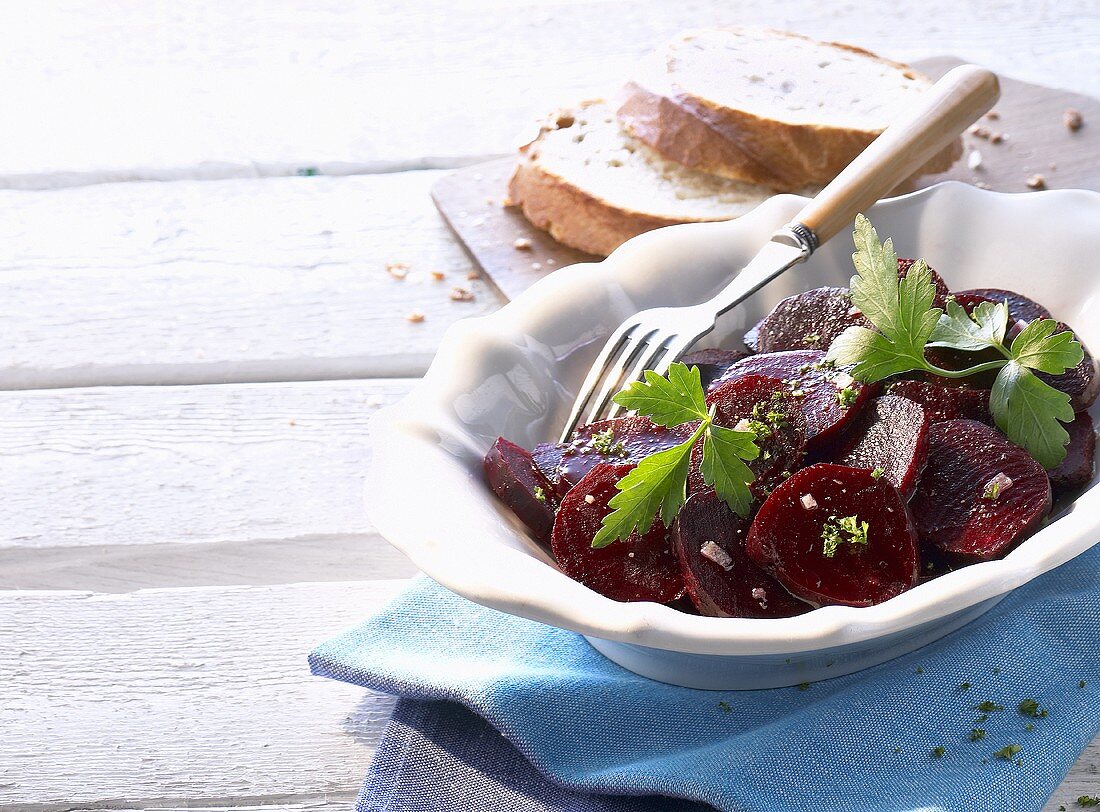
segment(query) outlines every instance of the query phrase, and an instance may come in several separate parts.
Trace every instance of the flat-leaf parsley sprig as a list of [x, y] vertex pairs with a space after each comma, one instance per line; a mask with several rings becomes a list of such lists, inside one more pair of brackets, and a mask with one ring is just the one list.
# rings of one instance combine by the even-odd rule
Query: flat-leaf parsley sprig
[[674, 362], [665, 377], [646, 370], [644, 381], [635, 382], [615, 396], [614, 401], [624, 408], [645, 416], [658, 425], [672, 427], [699, 422], [691, 436], [681, 444], [646, 457], [616, 484], [618, 491], [609, 502], [611, 509], [591, 544], [598, 549], [628, 536], [636, 530], [644, 535], [658, 518], [669, 527], [687, 497], [687, 483], [693, 449], [698, 442], [703, 442], [701, 472], [704, 480], [731, 509], [746, 517], [753, 501], [747, 486], [755, 478], [745, 462], [759, 457], [755, 432], [729, 429], [714, 424], [714, 409], [707, 407], [699, 368]]
[[[933, 306], [936, 290], [926, 263], [921, 259], [899, 280], [897, 272], [897, 257], [889, 238], [883, 244], [866, 216], [858, 215], [855, 222], [853, 260], [857, 273], [851, 280], [852, 302], [876, 329], [852, 325], [834, 340], [828, 351], [829, 360], [854, 366], [850, 375], [867, 384], [904, 372], [922, 371], [946, 378], [963, 378], [986, 371], [999, 370], [990, 394], [990, 410], [997, 426], [1015, 443], [1025, 449], [1048, 470], [1063, 460], [1069, 436], [1062, 424], [1074, 420], [1069, 396], [1036, 377], [1035, 372], [1059, 374], [1081, 362], [1084, 350], [1069, 331], [1055, 333], [1058, 324], [1049, 318], [1032, 321], [1006, 347], [1004, 341], [1009, 321], [1007, 303], [981, 303], [969, 314], [955, 301], [948, 299], [945, 311]], [[1003, 357], [958, 370], [947, 370], [930, 363], [924, 354], [927, 347], [939, 347], [971, 352], [994, 350]]]

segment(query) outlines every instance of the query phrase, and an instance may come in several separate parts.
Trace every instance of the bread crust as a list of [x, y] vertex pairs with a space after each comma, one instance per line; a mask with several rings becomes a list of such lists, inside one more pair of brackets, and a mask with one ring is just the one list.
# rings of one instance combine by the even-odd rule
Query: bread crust
[[[627, 84], [616, 115], [627, 132], [669, 160], [700, 171], [735, 180], [768, 185], [780, 191], [794, 191], [827, 184], [882, 132], [819, 124], [796, 124], [763, 117], [744, 110], [723, 106], [677, 89], [671, 82], [656, 89], [633, 80]], [[958, 139], [923, 166], [918, 175], [945, 172], [962, 154], [962, 139]], [[907, 66], [878, 56], [868, 51], [841, 43], [824, 43], [837, 48], [870, 57], [912, 76], [921, 75]], [[777, 36], [806, 39], [800, 35], [776, 31]]]

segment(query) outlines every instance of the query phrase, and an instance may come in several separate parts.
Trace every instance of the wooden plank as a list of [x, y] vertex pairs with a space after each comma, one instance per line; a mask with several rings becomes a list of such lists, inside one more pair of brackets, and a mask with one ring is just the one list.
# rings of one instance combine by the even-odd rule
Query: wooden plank
[[[1100, 99], [1002, 77], [1002, 97], [996, 107], [998, 118], [981, 121], [987, 130], [984, 138], [970, 133], [965, 134], [966, 154], [948, 173], [920, 178], [915, 187], [922, 188], [947, 179], [975, 183], [1001, 192], [1026, 192], [1026, 180], [1034, 174], [1042, 174], [1048, 188], [1080, 188], [1100, 190], [1100, 165], [1095, 158], [1100, 149], [1100, 127], [1070, 132], [1062, 123], [1065, 109], [1078, 109], [1087, 121], [1100, 122]], [[432, 188], [432, 196], [450, 226], [502, 296], [513, 299], [545, 275], [562, 266], [599, 259], [563, 245], [529, 223], [517, 207], [482, 206], [484, 200], [504, 197], [515, 159], [508, 157], [458, 170], [441, 177]], [[956, 58], [942, 57], [918, 61], [915, 65], [936, 79], [959, 62]], [[976, 151], [982, 164], [974, 170], [968, 166], [969, 156]], [[1007, 134], [1007, 139], [995, 144], [988, 140], [991, 133]], [[523, 251], [515, 248], [516, 239], [525, 239], [531, 246]]]
[[[351, 178], [288, 178], [261, 180], [104, 185], [45, 192], [0, 192], [0, 245], [0, 300], [20, 303], [7, 309], [0, 327], [0, 389], [122, 384], [164, 384], [419, 375], [426, 367], [445, 328], [458, 319], [488, 313], [500, 304], [485, 282], [466, 279], [474, 268], [433, 207], [427, 191], [439, 173], [412, 172]], [[407, 263], [408, 277], [398, 281], [386, 270], [387, 263]], [[449, 295], [455, 285], [468, 289], [475, 299], [456, 303]], [[407, 314], [422, 312], [424, 321], [410, 324]], [[431, 272], [446, 273], [444, 280], [432, 279]]]
[[121, 387], [0, 393], [0, 491], [4, 492], [5, 519], [0, 528], [0, 549], [116, 546], [361, 537], [373, 532], [362, 507], [362, 490], [370, 453], [368, 421], [377, 408], [406, 394], [411, 381], [379, 381], [165, 387]]
[[907, 0], [870, 14], [863, 6], [784, 0], [731, 7], [724, 0], [672, 3], [656, 0], [549, 1], [517, 3], [495, 0], [462, 3], [335, 0], [322, 6], [301, 0], [274, 7], [253, 0], [228, 7], [216, 0], [199, 0], [171, 13], [158, 3], [131, 4], [106, 22], [100, 2], [51, 0], [0, 7], [0, 30], [6, 32], [0, 74], [9, 116], [0, 139], [0, 185], [27, 188], [147, 178], [232, 177], [293, 173], [309, 168], [338, 173], [459, 165], [512, 150], [517, 132], [551, 107], [615, 89], [640, 54], [684, 27], [724, 23], [784, 26], [826, 39], [840, 39], [907, 60], [945, 51], [1027, 79], [1094, 93], [1100, 86], [1100, 11], [1092, 0], [1039, 4], [1016, 0], [991, 4], [982, 0]]
[[[53, 812], [83, 808], [260, 807], [273, 804], [312, 810], [328, 798], [350, 799], [359, 785], [392, 701], [345, 685], [310, 677], [304, 663], [304, 652], [323, 638], [362, 620], [402, 587], [403, 581], [253, 588], [156, 590], [111, 597], [73, 593], [0, 593], [0, 637], [11, 654], [0, 661], [0, 811]], [[1094, 742], [1071, 772], [1057, 797], [1071, 809], [1070, 798], [1100, 790], [1100, 742]]]
[[345, 584], [164, 590], [110, 596], [76, 593], [0, 593], [0, 636], [8, 653], [0, 665], [0, 810], [51, 812], [89, 806], [126, 808], [257, 805], [263, 803], [318, 803], [329, 794], [348, 799], [358, 788], [393, 701], [351, 686], [310, 676], [304, 656], [319, 641], [362, 620], [404, 586], [402, 580]]

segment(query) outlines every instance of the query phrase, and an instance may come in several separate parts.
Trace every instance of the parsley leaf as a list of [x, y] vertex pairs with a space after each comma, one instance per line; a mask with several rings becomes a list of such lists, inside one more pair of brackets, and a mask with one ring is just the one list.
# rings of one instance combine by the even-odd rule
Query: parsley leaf
[[743, 460], [755, 459], [760, 453], [754, 441], [756, 436], [752, 431], [736, 431], [711, 424], [704, 439], [701, 472], [705, 482], [715, 488], [716, 492], [734, 512], [741, 516], [747, 516], [752, 502], [752, 497], [747, 486], [755, 477]]
[[616, 403], [647, 417], [657, 424], [669, 427], [695, 422], [699, 424], [689, 439], [682, 443], [646, 457], [615, 485], [618, 491], [608, 503], [612, 510], [604, 519], [591, 544], [598, 548], [628, 537], [633, 532], [647, 533], [658, 518], [668, 528], [687, 497], [687, 481], [694, 447], [699, 440], [703, 442], [701, 472], [704, 480], [731, 509], [743, 516], [748, 514], [753, 500], [747, 486], [755, 478], [745, 462], [760, 455], [755, 431], [737, 431], [714, 425], [714, 412], [708, 411], [699, 368], [677, 363], [671, 365], [666, 378], [646, 370], [643, 381], [635, 382], [614, 397]]
[[635, 382], [613, 397], [614, 402], [625, 408], [647, 416], [656, 424], [671, 427], [698, 420], [706, 419], [708, 415], [699, 367], [694, 366], [689, 369], [685, 364], [671, 364], [667, 379], [650, 370], [644, 372], [645, 380]]
[[946, 310], [940, 317], [931, 335], [930, 346], [945, 347], [969, 351], [978, 351], [990, 348], [1001, 348], [1007, 328], [1008, 318], [1008, 311], [1005, 303], [980, 302], [971, 315], [953, 299], [947, 302]]
[[[832, 362], [853, 366], [851, 376], [867, 384], [904, 372], [921, 371], [947, 378], [962, 378], [982, 372], [999, 370], [989, 404], [997, 427], [1013, 442], [1025, 449], [1048, 470], [1064, 460], [1068, 434], [1061, 424], [1074, 420], [1068, 397], [1034, 375], [1034, 371], [1057, 375], [1081, 362], [1084, 350], [1069, 330], [1056, 333], [1057, 323], [1050, 319], [1035, 320], [1024, 327], [1007, 348], [1004, 343], [1008, 325], [1008, 303], [981, 302], [969, 315], [955, 300], [948, 300], [945, 312], [933, 306], [936, 291], [924, 261], [915, 262], [900, 281], [897, 277], [897, 258], [890, 240], [880, 244], [877, 233], [865, 216], [856, 216], [853, 261], [858, 274], [851, 281], [852, 301], [876, 329], [851, 325], [832, 342], [826, 358]], [[994, 349], [1004, 358], [984, 361], [962, 370], [945, 370], [930, 363], [924, 352], [929, 345], [971, 352]]]
[[686, 499], [686, 482], [690, 465], [692, 440], [645, 457], [615, 485], [620, 492], [612, 497], [608, 505], [614, 509], [605, 518], [591, 545], [596, 548], [603, 547], [618, 539], [626, 539], [635, 529], [643, 534], [649, 531], [659, 514], [664, 525], [668, 528]]
[[1051, 319], [1039, 319], [1028, 323], [1015, 338], [1011, 345], [1011, 353], [1014, 359], [1022, 365], [1034, 370], [1058, 375], [1069, 368], [1076, 366], [1083, 358], [1083, 347], [1075, 340], [1072, 332], [1066, 331], [1054, 334], [1058, 324]]
[[1069, 435], [1061, 423], [1073, 422], [1074, 416], [1068, 395], [1046, 384], [1020, 363], [1013, 361], [1004, 366], [997, 375], [990, 394], [990, 409], [996, 424], [1012, 441], [1026, 449], [1039, 463], [1049, 470], [1059, 464], [1065, 456]]

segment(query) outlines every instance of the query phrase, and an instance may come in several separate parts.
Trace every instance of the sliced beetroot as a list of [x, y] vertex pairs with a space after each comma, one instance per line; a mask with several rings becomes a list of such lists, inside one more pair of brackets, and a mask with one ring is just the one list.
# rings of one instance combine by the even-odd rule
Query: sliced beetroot
[[607, 420], [579, 427], [568, 444], [539, 444], [533, 452], [534, 462], [561, 499], [593, 468], [600, 463], [622, 464], [636, 463], [645, 457], [681, 443], [691, 435], [694, 426], [689, 424], [671, 429], [656, 425], [645, 416], [631, 416]]
[[1008, 290], [992, 288], [981, 288], [962, 291], [956, 294], [957, 298], [965, 296], [973, 296], [982, 297], [993, 302], [1007, 302], [1010, 321], [1016, 321], [1029, 322], [1036, 319], [1051, 318], [1050, 312], [1040, 304], [1021, 294]]
[[621, 601], [652, 601], [666, 604], [684, 595], [684, 584], [671, 533], [658, 520], [644, 536], [634, 533], [627, 539], [597, 549], [590, 546], [606, 515], [612, 511], [607, 502], [617, 493], [616, 483], [633, 469], [633, 465], [598, 464], [588, 472], [561, 502], [550, 539], [553, 553], [564, 574], [607, 597]]
[[539, 540], [546, 540], [551, 533], [557, 500], [551, 487], [536, 466], [530, 453], [521, 447], [501, 437], [495, 443], [484, 458], [484, 469], [489, 486], [495, 495], [514, 512]]
[[746, 351], [710, 348], [694, 351], [682, 357], [679, 361], [688, 366], [699, 366], [702, 384], [705, 390], [731, 366], [736, 362], [751, 354]]
[[[866, 606], [883, 602], [911, 588], [917, 582], [919, 563], [918, 541], [902, 496], [885, 477], [875, 478], [869, 470], [830, 464], [817, 464], [801, 470], [777, 488], [765, 502], [752, 523], [747, 542], [747, 552], [752, 559], [774, 577], [794, 595], [814, 605], [832, 604]], [[865, 535], [855, 534], [855, 539], [864, 538], [866, 543], [858, 543], [844, 527], [860, 528], [866, 523]]]
[[802, 614], [812, 607], [792, 596], [782, 585], [761, 569], [747, 555], [745, 547], [750, 520], [739, 517], [711, 490], [692, 495], [679, 512], [675, 529], [676, 548], [688, 595], [701, 615], [716, 617], [778, 618]]
[[812, 454], [828, 449], [840, 436], [849, 423], [878, 391], [878, 385], [865, 385], [851, 379], [846, 368], [838, 368], [825, 362], [825, 353], [817, 350], [801, 350], [750, 356], [734, 364], [714, 386], [748, 374], [778, 378], [786, 382], [792, 394], [798, 400], [806, 425], [807, 451]]
[[1096, 439], [1094, 424], [1091, 416], [1087, 411], [1076, 415], [1075, 420], [1066, 426], [1069, 437], [1066, 458], [1048, 474], [1055, 495], [1060, 495], [1080, 489], [1090, 482], [1094, 473], [1094, 466]]
[[788, 297], [779, 302], [772, 311], [753, 327], [744, 337], [745, 343], [759, 354], [803, 349], [827, 350], [833, 340], [849, 326], [856, 325], [871, 328], [871, 324], [852, 305], [850, 292], [847, 288], [821, 287]]
[[[950, 289], [945, 281], [933, 267], [927, 266], [930, 274], [932, 283], [935, 287], [937, 296], [942, 297], [950, 294]], [[898, 273], [899, 279], [904, 278], [910, 269], [918, 260], [913, 258], [898, 258]]]
[[[790, 393], [788, 385], [780, 379], [758, 375], [745, 375], [718, 385], [707, 395], [707, 405], [715, 407], [715, 424], [732, 429], [747, 421], [751, 429], [757, 432], [757, 443], [761, 454], [747, 463], [755, 478], [749, 488], [758, 499], [763, 499], [782, 481], [801, 466], [805, 444], [805, 422], [798, 402]], [[702, 443], [693, 448], [692, 466], [689, 475], [689, 492], [694, 493], [708, 489], [701, 475]]]
[[887, 390], [889, 394], [907, 398], [922, 406], [931, 423], [960, 419], [972, 419], [991, 424], [992, 419], [989, 412], [989, 390], [969, 389], [956, 386], [949, 387], [925, 381], [903, 380], [891, 384]]
[[910, 505], [921, 542], [959, 560], [982, 561], [1002, 557], [1039, 525], [1051, 507], [1051, 486], [1046, 472], [1027, 452], [1011, 443], [993, 428], [973, 420], [953, 420], [935, 424], [930, 428], [928, 461]]
[[851, 438], [834, 461], [845, 466], [881, 471], [907, 500], [912, 495], [927, 459], [929, 419], [921, 405], [904, 397], [887, 395], [875, 399], [856, 420], [850, 431]]
[[[1051, 375], [1039, 372], [1037, 376], [1055, 388], [1069, 395], [1071, 399], [1071, 406], [1076, 413], [1086, 410], [1095, 402], [1100, 391], [1100, 377], [1097, 373], [1096, 362], [1082, 342], [1084, 353], [1082, 361], [1072, 368], [1058, 375]], [[1059, 322], [1054, 332], [1072, 331], [1067, 324]]]

